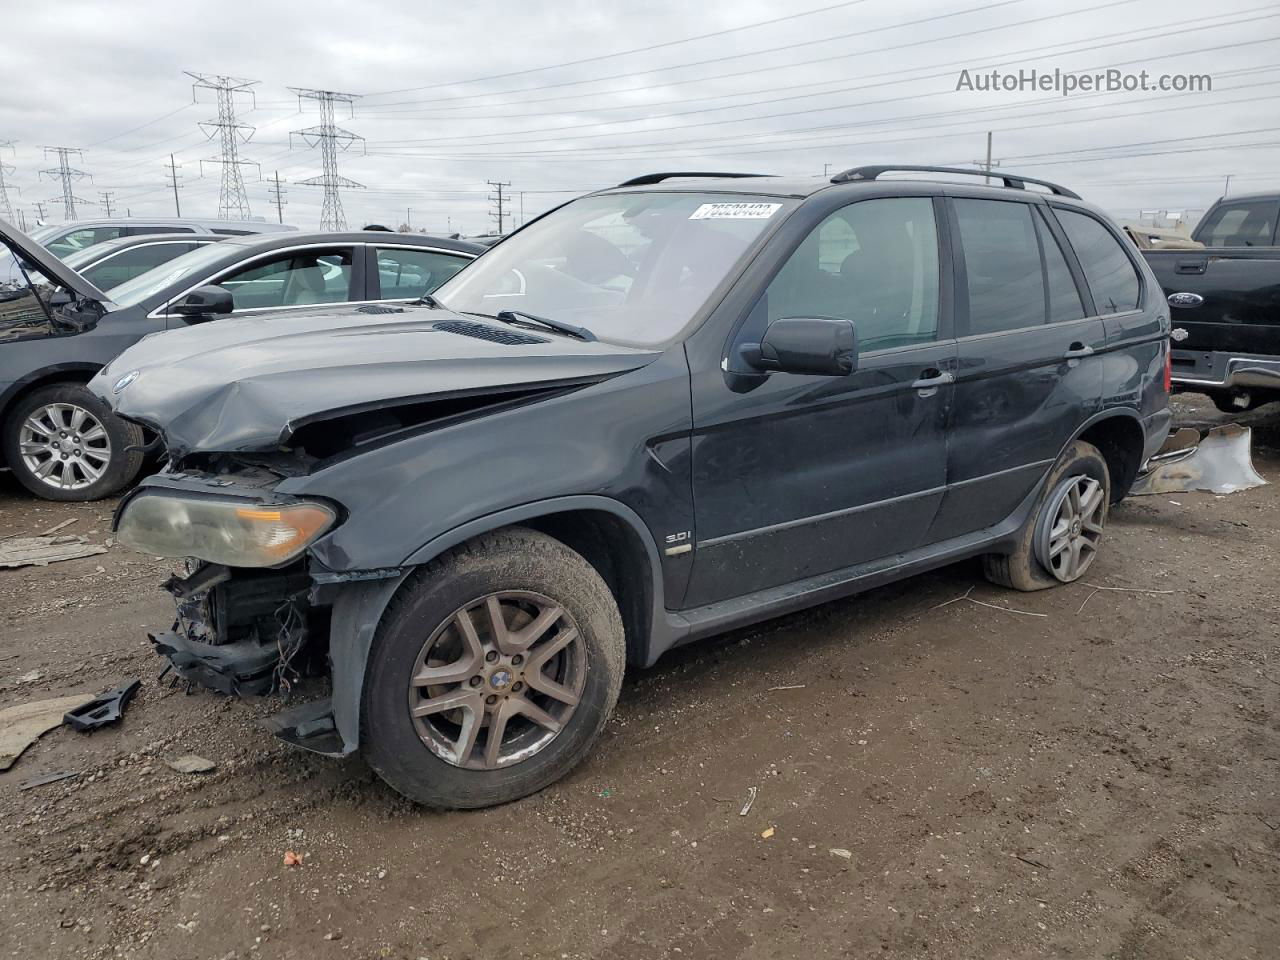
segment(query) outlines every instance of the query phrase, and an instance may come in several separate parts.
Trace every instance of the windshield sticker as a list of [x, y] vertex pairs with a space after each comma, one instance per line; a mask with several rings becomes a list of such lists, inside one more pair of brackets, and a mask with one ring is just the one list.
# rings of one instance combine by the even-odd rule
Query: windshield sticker
[[753, 202], [718, 202], [701, 204], [690, 216], [689, 220], [720, 219], [768, 219], [781, 207], [781, 203]]

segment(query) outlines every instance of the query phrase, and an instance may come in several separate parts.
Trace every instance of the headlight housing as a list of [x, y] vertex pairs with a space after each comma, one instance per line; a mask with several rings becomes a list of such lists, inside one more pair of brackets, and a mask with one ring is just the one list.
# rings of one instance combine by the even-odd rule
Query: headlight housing
[[143, 553], [171, 557], [193, 557], [222, 565], [242, 567], [274, 567], [290, 561], [335, 524], [338, 515], [330, 506], [314, 501], [272, 504], [241, 500], [206, 499], [165, 494], [142, 494], [126, 505], [116, 530], [120, 542]]

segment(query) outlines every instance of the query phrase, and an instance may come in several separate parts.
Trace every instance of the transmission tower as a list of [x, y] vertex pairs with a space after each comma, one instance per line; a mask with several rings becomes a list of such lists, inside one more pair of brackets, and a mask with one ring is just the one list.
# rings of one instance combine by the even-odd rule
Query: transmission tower
[[283, 224], [283, 218], [282, 207], [288, 203], [284, 198], [287, 193], [287, 189], [282, 184], [288, 181], [281, 181], [277, 170], [272, 178], [268, 178], [270, 196], [277, 209], [279, 223]]
[[494, 209], [491, 215], [496, 221], [498, 235], [503, 235], [504, 231], [505, 206], [510, 200], [510, 195], [504, 195], [504, 188], [510, 186], [511, 182], [487, 181], [488, 185], [496, 191], [490, 194], [488, 199], [494, 204]]
[[50, 198], [51, 203], [61, 201], [64, 209], [64, 220], [73, 222], [77, 219], [75, 207], [76, 203], [88, 204], [90, 201], [74, 196], [73, 181], [87, 179], [92, 180], [91, 176], [83, 171], [70, 167], [69, 157], [73, 154], [82, 156], [83, 152], [76, 148], [45, 146], [44, 150], [46, 156], [53, 152], [58, 158], [59, 164], [57, 168], [42, 170], [40, 174], [52, 178], [56, 177], [61, 181], [62, 189], [61, 196]]
[[[7, 191], [9, 188], [6, 183], [5, 175], [15, 173], [15, 168], [11, 165], [6, 164], [0, 159], [0, 217], [9, 222], [14, 221], [14, 211], [9, 199]], [[8, 140], [0, 140], [0, 150], [7, 148], [13, 153], [14, 141]]]
[[252, 216], [241, 170], [243, 165], [258, 166], [254, 161], [240, 158], [238, 153], [239, 145], [250, 140], [256, 128], [237, 122], [235, 115], [235, 95], [247, 93], [253, 99], [252, 87], [259, 81], [216, 75], [202, 74], [186, 71], [187, 75], [193, 78], [193, 101], [198, 101], [198, 91], [202, 89], [215, 91], [218, 109], [218, 119], [200, 122], [200, 127], [211, 140], [217, 135], [220, 141], [220, 157], [201, 160], [201, 170], [206, 162], [220, 164], [222, 168], [218, 212], [220, 219], [247, 219]]
[[334, 103], [339, 102], [346, 103], [353, 116], [353, 103], [360, 95], [307, 88], [292, 88], [288, 88], [299, 97], [300, 106], [303, 99], [315, 100], [319, 104], [321, 123], [314, 126], [291, 132], [290, 137], [299, 136], [310, 147], [320, 146], [322, 163], [322, 175], [296, 182], [302, 185], [322, 186], [324, 190], [321, 219], [321, 230], [343, 230], [347, 226], [338, 187], [361, 188], [365, 185], [339, 175], [337, 165], [337, 150], [349, 150], [356, 141], [364, 142], [362, 136], [336, 126], [334, 122]]

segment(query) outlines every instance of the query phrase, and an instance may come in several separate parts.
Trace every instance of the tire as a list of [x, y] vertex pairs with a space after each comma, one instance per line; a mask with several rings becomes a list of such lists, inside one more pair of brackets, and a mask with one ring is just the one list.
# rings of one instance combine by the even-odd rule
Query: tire
[[[79, 384], [63, 383], [40, 388], [19, 399], [11, 409], [0, 436], [4, 459], [19, 483], [38, 497], [58, 501], [92, 501], [116, 494], [136, 477], [144, 461], [143, 451], [126, 449], [143, 445], [142, 428], [116, 417], [105, 403]], [[24, 436], [36, 461], [34, 465], [23, 456]], [[58, 452], [51, 445], [66, 443], [65, 452]], [[62, 430], [54, 436], [52, 427], [66, 426], [65, 437]], [[50, 428], [47, 436], [35, 429], [37, 425]], [[50, 464], [45, 477], [36, 472]], [[72, 429], [86, 429], [83, 438]], [[97, 428], [87, 427], [96, 422]]]
[[[625, 665], [625, 636], [615, 599], [597, 572], [583, 557], [551, 537], [526, 528], [512, 527], [476, 538], [433, 561], [404, 583], [387, 608], [371, 646], [362, 698], [362, 743], [369, 765], [390, 786], [409, 799], [431, 807], [461, 809], [488, 807], [525, 797], [560, 779], [585, 757], [610, 716], [618, 698]], [[558, 733], [528, 718], [519, 702], [531, 703], [559, 725]], [[517, 642], [524, 627], [537, 637], [522, 649]], [[557, 643], [567, 644], [549, 660], [533, 663]], [[495, 629], [491, 604], [497, 602], [504, 627]], [[500, 654], [495, 638], [501, 631], [511, 643]], [[503, 734], [494, 749], [489, 736], [501, 722]], [[457, 701], [457, 709], [437, 709], [437, 704]], [[432, 712], [413, 718], [409, 708]], [[572, 708], [560, 698], [578, 697]], [[424, 680], [430, 673], [440, 684]], [[542, 690], [558, 690], [555, 698]]]
[[[991, 554], [984, 557], [984, 571], [988, 580], [998, 585], [1026, 592], [1041, 590], [1079, 579], [1092, 563], [1110, 505], [1111, 483], [1106, 461], [1096, 447], [1084, 441], [1075, 441], [1064, 453], [1050, 474], [1034, 511], [1021, 531], [1014, 550], [1006, 555]], [[1101, 494], [1101, 502], [1096, 508], [1092, 524], [1097, 526], [1096, 537], [1087, 531], [1081, 531], [1092, 542], [1088, 559], [1083, 568], [1066, 577], [1056, 574], [1042, 559], [1045, 552], [1044, 539], [1037, 545], [1037, 538], [1044, 538], [1050, 525], [1058, 514], [1059, 498], [1073, 481], [1081, 488], [1090, 488], [1090, 482], [1097, 484]]]

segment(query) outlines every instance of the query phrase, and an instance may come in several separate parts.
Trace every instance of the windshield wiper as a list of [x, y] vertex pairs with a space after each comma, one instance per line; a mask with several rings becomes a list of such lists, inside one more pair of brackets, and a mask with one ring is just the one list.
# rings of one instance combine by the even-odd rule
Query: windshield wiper
[[443, 306], [431, 293], [425, 294], [416, 301], [417, 304], [421, 304], [433, 308], [443, 308]]
[[584, 341], [597, 341], [595, 335], [586, 328], [555, 320], [519, 310], [500, 310], [493, 318], [510, 324], [527, 326], [531, 323], [576, 337]]

